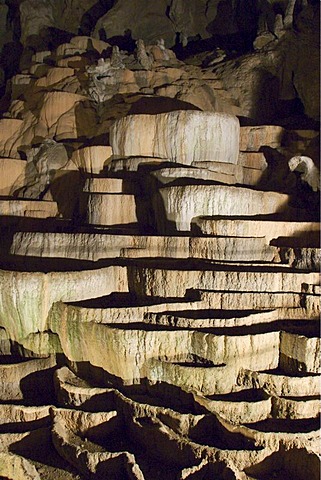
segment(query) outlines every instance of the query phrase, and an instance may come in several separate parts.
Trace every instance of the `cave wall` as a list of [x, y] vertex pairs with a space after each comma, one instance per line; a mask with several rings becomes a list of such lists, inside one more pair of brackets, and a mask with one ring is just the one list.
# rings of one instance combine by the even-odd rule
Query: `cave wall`
[[245, 114], [260, 123], [270, 122], [290, 105], [290, 111], [298, 107], [310, 118], [319, 121], [319, 86], [320, 82], [319, 67], [319, 6], [319, 2], [312, 0], [246, 0], [195, 0], [187, 2], [180, 0], [159, 0], [151, 2], [144, 0], [35, 0], [0, 0], [0, 88], [3, 95], [6, 81], [27, 66], [34, 51], [52, 50], [76, 34], [90, 35], [133, 51], [137, 39], [142, 38], [146, 44], [153, 44], [160, 38], [164, 38], [166, 47], [173, 48], [178, 56], [190, 57], [199, 52], [212, 52], [219, 46], [227, 53], [226, 61], [214, 65], [221, 77], [225, 88], [229, 90]]

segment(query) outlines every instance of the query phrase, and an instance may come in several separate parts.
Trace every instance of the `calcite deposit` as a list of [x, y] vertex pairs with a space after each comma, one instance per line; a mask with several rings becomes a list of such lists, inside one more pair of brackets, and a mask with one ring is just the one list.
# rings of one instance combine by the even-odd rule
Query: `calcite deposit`
[[[13, 8], [13, 2], [0, 3], [0, 11], [10, 12], [12, 29], [19, 18], [21, 29], [19, 66], [5, 72], [6, 88], [1, 102], [0, 143], [0, 477], [15, 480], [127, 480], [265, 480], [269, 479], [318, 480], [320, 473], [320, 251], [318, 137], [313, 106], [302, 75], [302, 65], [291, 52], [292, 77], [284, 65], [280, 97], [292, 86], [306, 111], [278, 122], [273, 116], [277, 99], [271, 96], [271, 118], [264, 93], [258, 102], [257, 74], [266, 81], [280, 62], [285, 48], [304, 36], [307, 44], [313, 43], [315, 2], [254, 2], [182, 1], [124, 2], [77, 0], [63, 2], [24, 0]], [[233, 49], [234, 42], [250, 49], [245, 56]], [[210, 48], [222, 35], [227, 43]], [[0, 35], [0, 49], [9, 40]], [[244, 71], [249, 73], [248, 84], [244, 84]]]
[[191, 165], [196, 161], [201, 162], [217, 161], [218, 162], [237, 163], [239, 148], [239, 123], [236, 117], [227, 114], [191, 111], [177, 111], [153, 116], [145, 115], [128, 116], [114, 123], [110, 133], [110, 140], [114, 156], [127, 157], [136, 156], [159, 157], [175, 163]]

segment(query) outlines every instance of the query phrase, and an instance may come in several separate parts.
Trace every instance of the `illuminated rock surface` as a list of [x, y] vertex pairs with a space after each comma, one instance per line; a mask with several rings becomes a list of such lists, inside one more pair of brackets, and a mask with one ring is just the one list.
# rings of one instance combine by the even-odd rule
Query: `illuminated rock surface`
[[[108, 42], [77, 34], [76, 24], [89, 8], [92, 16], [83, 18], [83, 30], [90, 22], [95, 32], [111, 29], [117, 11], [124, 13], [112, 32], [133, 20], [121, 1], [99, 16], [92, 1], [65, 2], [65, 15], [78, 5], [77, 13], [68, 24], [56, 19], [63, 13], [61, 3], [26, 1], [21, 3], [22, 43], [35, 46], [31, 56], [24, 52], [24, 70], [13, 77], [8, 88], [9, 101], [0, 126], [0, 478], [64, 480], [101, 479], [175, 480], [179, 479], [264, 480], [268, 478], [319, 479], [320, 429], [320, 338], [319, 329], [320, 301], [320, 226], [317, 220], [318, 195], [288, 168], [288, 161], [294, 156], [314, 155], [317, 132], [308, 128], [296, 129], [274, 124], [240, 124], [238, 117], [251, 109], [246, 94], [243, 102], [235, 102], [211, 66], [204, 68], [178, 60], [166, 47], [179, 31], [183, 43], [186, 34], [207, 37], [207, 18], [218, 6], [210, 1], [206, 16], [203, 2], [172, 2], [167, 16], [162, 16], [165, 1], [136, 20], [144, 41], [133, 53], [113, 48]], [[47, 29], [58, 24], [69, 31], [71, 36], [48, 50], [35, 47], [43, 17]], [[154, 22], [159, 17], [158, 28], [166, 40], [150, 43], [149, 21]], [[305, 83], [301, 77], [295, 77], [299, 88]], [[313, 111], [308, 94], [304, 99]], [[200, 15], [194, 22], [187, 15]], [[269, 37], [260, 36], [255, 45]]]

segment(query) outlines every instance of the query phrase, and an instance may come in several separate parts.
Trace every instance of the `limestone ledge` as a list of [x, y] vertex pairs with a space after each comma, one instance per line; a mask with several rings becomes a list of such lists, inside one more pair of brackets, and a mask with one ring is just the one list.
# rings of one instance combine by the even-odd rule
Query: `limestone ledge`
[[[177, 382], [187, 382], [192, 385], [193, 389], [215, 393], [216, 376], [219, 369], [215, 368], [192, 368], [175, 366], [175, 359], [183, 358], [193, 354], [205, 359], [214, 365], [227, 364], [226, 372], [237, 368], [237, 359], [241, 357], [243, 364], [251, 368], [260, 366], [260, 369], [276, 368], [278, 362], [279, 332], [239, 336], [227, 335], [217, 335], [189, 330], [151, 330], [143, 331], [139, 329], [116, 328], [91, 322], [80, 322], [68, 317], [67, 311], [54, 309], [51, 313], [49, 321], [50, 330], [58, 334], [63, 351], [70, 360], [78, 362], [87, 360], [93, 365], [98, 366], [110, 373], [122, 379], [126, 383], [132, 383], [145, 377], [155, 380], [162, 378], [173, 385]], [[223, 382], [228, 382], [228, 386], [222, 387], [218, 384], [217, 388], [228, 388], [230, 392], [235, 384], [236, 372], [227, 381], [227, 374], [222, 376]], [[158, 368], [152, 361], [158, 359], [165, 358], [169, 359], [168, 363], [161, 361], [157, 361]], [[172, 373], [166, 374], [166, 372], [176, 372], [176, 370], [186, 374]]]
[[168, 113], [153, 115], [130, 115], [115, 122], [111, 128], [110, 135], [110, 141], [115, 156], [135, 156], [160, 157], [167, 158], [175, 162], [191, 165], [193, 161], [218, 161], [236, 164], [239, 150], [239, 123], [236, 117], [226, 114], [195, 111], [176, 111]]
[[40, 476], [35, 467], [31, 462], [24, 458], [18, 455], [12, 453], [6, 452], [0, 452], [0, 475], [4, 478], [13, 478], [16, 480], [40, 480]]
[[240, 400], [236, 402], [229, 401], [227, 397], [224, 401], [215, 399], [215, 395], [208, 397], [197, 394], [194, 394], [194, 398], [210, 412], [216, 413], [235, 424], [250, 423], [258, 422], [267, 419], [270, 415], [272, 408], [272, 401], [271, 397], [263, 391], [257, 391], [251, 390], [253, 400], [245, 401]]
[[267, 146], [273, 148], [280, 147], [285, 136], [285, 129], [279, 126], [269, 125], [262, 125], [264, 126], [259, 126], [241, 127], [240, 132], [240, 152], [258, 152], [262, 146]]
[[[248, 308], [248, 311], [237, 310], [234, 312], [225, 311], [222, 316], [220, 309], [208, 311], [210, 309], [214, 309], [217, 307], [206, 300], [200, 300], [188, 301], [183, 299], [182, 301], [172, 302], [158, 301], [152, 304], [148, 304], [141, 306], [126, 306], [120, 305], [116, 307], [93, 305], [89, 306], [81, 305], [81, 302], [72, 305], [59, 302], [52, 306], [52, 315], [56, 310], [76, 322], [91, 322], [99, 324], [119, 325], [124, 324], [128, 325], [137, 323], [154, 325], [163, 326], [174, 327], [180, 329], [213, 328], [227, 328], [253, 325], [257, 325], [261, 323], [272, 323], [279, 320], [280, 314], [278, 310], [255, 311]], [[194, 318], [197, 311], [202, 318]], [[204, 318], [203, 311], [207, 312], [208, 318]]]
[[282, 419], [305, 419], [317, 418], [320, 414], [320, 403], [317, 397], [289, 398], [279, 397], [274, 394], [272, 395], [263, 389], [251, 388], [253, 389], [243, 390], [235, 394], [239, 396], [239, 401], [233, 401], [233, 395], [214, 395], [207, 397], [198, 394], [194, 394], [194, 398], [199, 404], [204, 406], [210, 412], [217, 413], [221, 416], [236, 424], [260, 422], [269, 418]]
[[319, 306], [320, 297], [307, 294], [286, 292], [279, 293], [275, 292], [239, 292], [235, 291], [231, 292], [217, 291], [204, 291], [199, 291], [201, 300], [211, 308], [215, 308], [225, 310], [258, 309], [272, 309], [301, 308], [304, 301], [308, 310], [318, 310], [313, 308], [313, 302], [315, 299], [316, 307]]
[[[183, 297], [188, 289], [193, 289], [197, 284], [197, 288], [205, 290], [224, 291], [261, 292], [286, 292], [301, 293], [303, 284], [319, 284], [319, 274], [315, 273], [306, 273], [287, 271], [281, 271], [276, 267], [267, 271], [255, 271], [248, 270], [238, 271], [221, 268], [221, 269], [210, 268], [202, 270], [176, 269], [168, 269], [141, 267], [129, 267], [129, 285], [130, 291], [143, 295], [161, 297]], [[176, 278], [180, 278], [180, 282], [176, 282]]]
[[[24, 361], [20, 363], [16, 363], [5, 365], [0, 365], [0, 374], [2, 380], [0, 390], [1, 401], [5, 402], [14, 400], [22, 402], [27, 389], [37, 391], [37, 384], [33, 383], [28, 384], [28, 378], [31, 379], [33, 375], [38, 375], [38, 379], [42, 375], [44, 380], [48, 381], [50, 375], [55, 365], [55, 360], [53, 356], [46, 358], [36, 358]], [[41, 412], [34, 407], [26, 408], [0, 405], [0, 416], [5, 423], [6, 411], [10, 411], [11, 417], [16, 416], [17, 421], [30, 421], [42, 418], [48, 414], [45, 406]]]
[[191, 223], [195, 217], [207, 215], [210, 216], [247, 216], [271, 214], [285, 210], [289, 199], [288, 195], [274, 192], [265, 192], [239, 187], [211, 185], [186, 185], [184, 186], [161, 187], [158, 195], [154, 195], [154, 207], [157, 217], [159, 230], [165, 233], [166, 229], [173, 228], [178, 230], [189, 231]]
[[[263, 238], [215, 237], [217, 238], [200, 237], [150, 236], [101, 234], [97, 233], [88, 234], [82, 233], [71, 234], [63, 233], [20, 232], [15, 234], [11, 247], [11, 253], [15, 255], [26, 256], [56, 258], [72, 258], [82, 260], [97, 261], [104, 258], [131, 257], [129, 258], [146, 257], [196, 258], [237, 261], [256, 261], [279, 262], [277, 247], [267, 246]], [[119, 223], [124, 217], [115, 218], [120, 212], [108, 216], [110, 222]], [[94, 215], [98, 215], [96, 208]], [[124, 207], [128, 206], [124, 202]]]
[[184, 167], [180, 166], [164, 168], [152, 172], [152, 175], [156, 177], [158, 181], [165, 185], [175, 181], [175, 179], [182, 178], [196, 180], [204, 180], [226, 184], [233, 185], [237, 184], [247, 186], [256, 186], [264, 176], [264, 168], [254, 168], [245, 166], [240, 164], [236, 164], [220, 162], [193, 162], [192, 167]]
[[273, 221], [248, 219], [232, 219], [226, 218], [222, 219], [216, 218], [207, 218], [203, 216], [193, 219], [193, 223], [200, 229], [203, 234], [209, 235], [245, 237], [265, 237], [268, 244], [273, 239], [280, 237], [298, 237], [308, 240], [310, 233], [320, 233], [320, 222], [314, 222]]
[[320, 271], [321, 265], [321, 248], [297, 247], [278, 247], [281, 259], [287, 263], [293, 268], [305, 270], [316, 271]]
[[49, 311], [53, 303], [61, 300], [66, 301], [74, 301], [82, 299], [94, 298], [109, 294], [114, 291], [128, 291], [126, 270], [122, 267], [111, 266], [102, 269], [73, 272], [52, 272], [46, 273], [36, 272], [19, 272], [0, 270], [0, 323], [6, 330], [10, 338], [17, 340], [27, 337], [30, 333], [46, 331], [47, 327], [47, 320]]
[[280, 357], [281, 355], [280, 366], [286, 371], [289, 367], [290, 371], [293, 364], [297, 366], [298, 371], [309, 373], [321, 373], [320, 356], [319, 358], [320, 346], [320, 338], [309, 338], [303, 335], [297, 335], [282, 331], [280, 339]]
[[134, 195], [128, 194], [107, 193], [101, 194], [97, 193], [93, 193], [89, 195], [86, 211], [86, 222], [92, 225], [104, 225], [108, 226], [117, 225], [136, 224], [137, 222], [136, 204]]
[[0, 200], [0, 215], [5, 216], [31, 217], [34, 218], [47, 218], [54, 217], [58, 216], [58, 206], [56, 202], [50, 201], [38, 201], [17, 199], [13, 200]]
[[[38, 426], [40, 420], [45, 420], [49, 419], [49, 411], [50, 407], [49, 405], [41, 406], [32, 406], [14, 405], [7, 403], [9, 404], [0, 404], [0, 424], [4, 425], [12, 423], [20, 423], [20, 429], [28, 430], [28, 423], [32, 429], [33, 423], [38, 421]], [[45, 369], [46, 365], [44, 363], [40, 369], [38, 370]], [[27, 376], [28, 375], [25, 371], [24, 375]], [[3, 401], [3, 397], [1, 396], [1, 397]], [[10, 399], [12, 402], [12, 397]]]
[[320, 385], [319, 376], [315, 374], [314, 375], [300, 376], [288, 376], [281, 372], [260, 372], [241, 368], [238, 376], [237, 383], [239, 385], [250, 388], [263, 388], [272, 395], [276, 395], [280, 397], [305, 397], [314, 396], [316, 397], [320, 395]]
[[[171, 409], [140, 403], [125, 396], [115, 389], [93, 388], [65, 367], [56, 371], [56, 388], [60, 401], [69, 408], [78, 407], [85, 403], [90, 404], [92, 411], [99, 411], [103, 403], [108, 410], [116, 410], [127, 419], [134, 416], [149, 418], [150, 416], [157, 417], [177, 434], [196, 439], [198, 437], [193, 435], [193, 431], [198, 425], [202, 428], [211, 423], [209, 415], [183, 414]], [[222, 402], [209, 399], [199, 394], [193, 394], [194, 400], [199, 406], [203, 406], [214, 415], [219, 423], [216, 428], [223, 428], [222, 434], [227, 430], [237, 435], [241, 431], [235, 427], [239, 419], [245, 421], [248, 417], [249, 423], [253, 423], [259, 418], [263, 419], [269, 415], [269, 411], [278, 418], [284, 418], [285, 407], [290, 414], [288, 406], [292, 404], [292, 418], [299, 405], [304, 406], [304, 402], [286, 399], [274, 396], [270, 397], [262, 389], [257, 391], [258, 397], [252, 389], [252, 400], [248, 402], [224, 402], [226, 406], [224, 413], [220, 414], [217, 410]], [[316, 416], [318, 408], [315, 400], [308, 401], [310, 418]], [[278, 438], [267, 434], [270, 448], [278, 449]], [[257, 435], [253, 432], [245, 430], [245, 436]], [[149, 397], [141, 395], [141, 401]], [[229, 411], [233, 419], [228, 421]], [[289, 435], [293, 439], [289, 442], [293, 442], [295, 435]], [[280, 412], [276, 407], [280, 404]], [[300, 438], [300, 433], [295, 436]], [[242, 391], [237, 394], [243, 395]]]
[[112, 150], [110, 146], [101, 146], [99, 145], [97, 146], [84, 147], [76, 150], [72, 153], [71, 160], [77, 167], [87, 173], [94, 174], [99, 174], [104, 168], [109, 161], [112, 155]]

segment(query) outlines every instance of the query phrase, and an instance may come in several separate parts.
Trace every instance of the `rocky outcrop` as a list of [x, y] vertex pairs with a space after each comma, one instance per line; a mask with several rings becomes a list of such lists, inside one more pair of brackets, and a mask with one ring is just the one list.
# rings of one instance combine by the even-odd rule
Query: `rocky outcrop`
[[54, 179], [56, 171], [64, 168], [68, 162], [68, 156], [66, 150], [62, 144], [58, 144], [53, 140], [47, 139], [39, 147], [31, 149], [27, 154], [27, 162], [23, 176], [25, 177], [22, 181], [18, 179], [18, 183], [23, 183], [24, 185], [23, 189], [13, 192], [13, 195], [17, 195], [19, 197], [41, 199], [44, 195], [50, 184]]
[[[319, 55], [319, 37], [318, 30], [319, 4], [305, 6], [297, 20], [297, 27], [294, 32], [289, 26], [278, 41], [274, 35], [268, 34], [269, 40], [262, 50], [244, 56], [239, 59], [217, 65], [216, 70], [224, 84], [232, 93], [233, 97], [238, 99], [238, 103], [242, 110], [244, 116], [248, 116], [260, 122], [266, 122], [277, 116], [282, 116], [282, 110], [287, 102], [297, 99], [301, 101], [307, 116], [319, 121], [319, 108], [313, 99], [319, 98], [319, 72], [317, 67]], [[305, 55], [308, 50], [310, 55]], [[290, 116], [293, 112], [289, 112]]]

